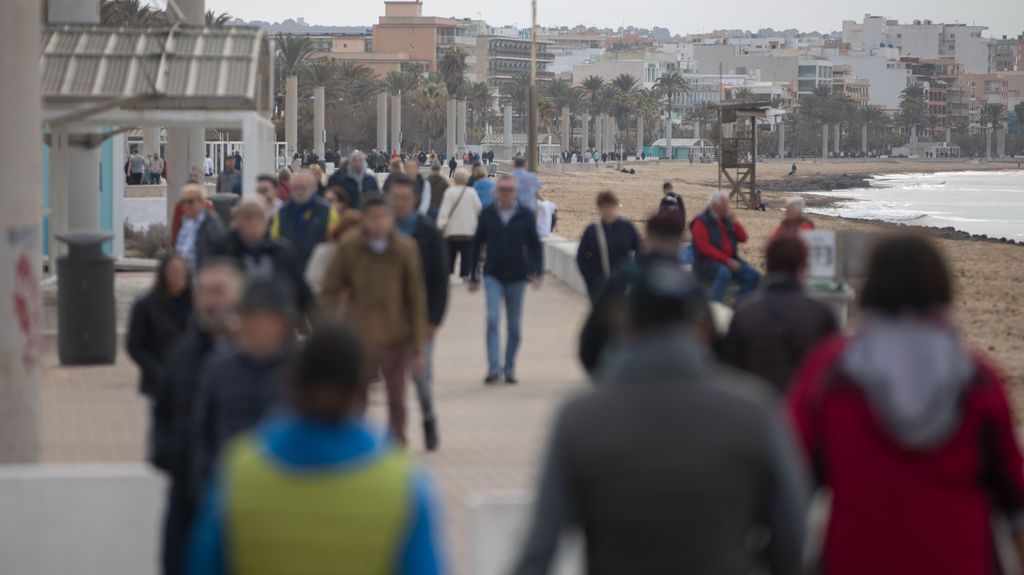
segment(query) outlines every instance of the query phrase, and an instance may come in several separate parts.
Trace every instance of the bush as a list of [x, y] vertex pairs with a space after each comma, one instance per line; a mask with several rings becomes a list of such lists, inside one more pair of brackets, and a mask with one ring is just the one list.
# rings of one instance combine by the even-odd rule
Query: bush
[[124, 228], [125, 256], [146, 259], [157, 259], [172, 249], [170, 242], [170, 232], [165, 224], [153, 224], [144, 230], [133, 227], [126, 220]]

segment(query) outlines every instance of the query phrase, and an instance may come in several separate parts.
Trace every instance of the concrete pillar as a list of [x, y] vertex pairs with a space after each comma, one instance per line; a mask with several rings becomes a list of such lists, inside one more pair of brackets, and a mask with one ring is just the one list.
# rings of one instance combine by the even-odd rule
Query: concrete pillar
[[700, 120], [696, 120], [693, 125], [694, 139], [700, 139], [701, 137], [701, 124]]
[[446, 154], [451, 157], [457, 154], [457, 121], [458, 109], [456, 100], [450, 98], [447, 100], [446, 111]]
[[161, 127], [147, 127], [143, 129], [143, 152], [147, 157], [151, 157], [155, 153], [160, 153], [162, 157], [163, 155], [160, 148], [160, 143]]
[[324, 158], [325, 138], [325, 86], [319, 86], [314, 89], [314, 113], [313, 132], [314, 152], [322, 159]]
[[642, 153], [644, 148], [645, 134], [644, 117], [640, 114], [638, 114], [637, 119], [637, 141], [636, 156], [639, 157]]
[[383, 91], [377, 94], [377, 150], [385, 153], [389, 153], [387, 131], [387, 103], [388, 97], [387, 93]]
[[67, 192], [67, 230], [98, 230], [100, 226], [100, 180], [101, 152], [100, 147], [86, 147], [85, 145], [72, 143], [68, 150], [68, 163], [69, 173]]
[[285, 114], [285, 136], [287, 156], [291, 157], [299, 151], [297, 147], [297, 137], [298, 139], [297, 126], [298, 92], [298, 77], [294, 75], [286, 77]]
[[917, 125], [912, 125], [911, 128], [910, 144], [915, 146], [918, 142], [917, 131]]
[[1006, 155], [1005, 149], [1006, 147], [1006, 136], [1007, 130], [1001, 127], [996, 130], [996, 147], [997, 149], [996, 153], [997, 157], [1002, 157]]
[[673, 135], [673, 129], [671, 116], [665, 119], [665, 127], [666, 149], [666, 159], [673, 159], [673, 148], [672, 143]]
[[786, 132], [784, 123], [780, 122], [777, 126], [778, 138], [778, 153], [780, 158], [785, 158], [785, 144]]
[[603, 114], [597, 114], [594, 118], [594, 148], [596, 152], [603, 152]]
[[841, 150], [841, 126], [837, 123], [834, 127], [833, 141], [834, 139], [833, 150], [838, 154]]
[[562, 151], [571, 151], [571, 115], [569, 107], [563, 107], [561, 111], [561, 141]]
[[582, 116], [582, 126], [581, 149], [581, 153], [586, 154], [586, 153], [590, 147], [590, 115], [585, 113]]
[[868, 128], [867, 124], [862, 126], [861, 135], [861, 152], [866, 155], [868, 151]]
[[616, 151], [617, 128], [618, 128], [615, 118], [608, 114], [605, 119], [606, 124], [606, 128], [605, 132], [606, 136], [606, 150], [611, 153]]
[[40, 47], [40, 0], [6, 0], [0, 3], [0, 21], [4, 22], [5, 33], [0, 36], [0, 76], [8, 80], [0, 83], [0, 117], [8, 143], [6, 153], [0, 155], [0, 167], [5, 175], [5, 185], [0, 192], [4, 208], [0, 211], [0, 226], [4, 237], [0, 246], [0, 303], [0, 378], [0, 463], [31, 463], [37, 460], [39, 451], [37, 409], [42, 347], [40, 336], [42, 300], [39, 282], [42, 244], [42, 190], [40, 180], [42, 165], [40, 140], [41, 114], [40, 82], [30, 72], [39, 68], [38, 52], [27, 47]]
[[985, 126], [986, 151], [986, 159], [991, 160], [992, 156], [992, 128], [989, 126]]
[[457, 112], [456, 117], [456, 147], [460, 149], [464, 148], [467, 144], [467, 115], [468, 111], [467, 100], [456, 100], [456, 108]]
[[[167, 222], [171, 222], [174, 209], [180, 196], [180, 190], [188, 180], [192, 168], [197, 167], [201, 174], [206, 153], [205, 146], [205, 126], [197, 125], [184, 128], [168, 129], [167, 134], [167, 145], [168, 151], [166, 159], [168, 176], [166, 197], [167, 203]], [[177, 0], [176, 4], [183, 16], [183, 23], [200, 26], [205, 25], [205, 0]]]
[[513, 108], [511, 104], [507, 104], [504, 108], [503, 115], [503, 139], [506, 158], [510, 159], [514, 156], [513, 133]]
[[402, 122], [402, 95], [391, 95], [391, 144], [392, 150], [397, 151], [401, 154], [402, 138], [401, 126]]
[[951, 143], [952, 128], [947, 126], [944, 131], [945, 143], [948, 145], [952, 144]]
[[828, 158], [828, 130], [829, 132], [828, 124], [823, 124], [822, 129], [822, 158]]

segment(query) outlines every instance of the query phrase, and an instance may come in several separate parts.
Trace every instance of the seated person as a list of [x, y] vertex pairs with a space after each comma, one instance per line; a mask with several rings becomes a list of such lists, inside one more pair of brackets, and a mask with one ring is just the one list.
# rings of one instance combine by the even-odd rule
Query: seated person
[[692, 221], [691, 226], [694, 248], [693, 270], [702, 282], [711, 282], [709, 299], [721, 303], [730, 284], [735, 281], [741, 285], [738, 300], [758, 287], [760, 275], [752, 266], [740, 259], [738, 245], [748, 241], [747, 232], [736, 219], [728, 195], [724, 192], [716, 191], [711, 197], [707, 208]]
[[805, 200], [801, 197], [793, 197], [788, 199], [786, 203], [785, 216], [783, 220], [773, 233], [773, 238], [785, 233], [796, 233], [806, 230], [813, 230], [815, 227], [812, 221], [807, 218], [804, 213], [806, 206]]

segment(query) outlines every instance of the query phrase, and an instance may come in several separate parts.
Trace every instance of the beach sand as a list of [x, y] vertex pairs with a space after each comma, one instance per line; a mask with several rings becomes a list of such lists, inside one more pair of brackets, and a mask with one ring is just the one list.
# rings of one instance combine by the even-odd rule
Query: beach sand
[[[956, 318], [974, 348], [995, 360], [1013, 384], [1018, 413], [1024, 413], [1024, 256], [1024, 246], [978, 241], [945, 239], [935, 232], [936, 242], [948, 256], [957, 287]], [[596, 171], [562, 173], [547, 171], [541, 173], [547, 196], [558, 206], [558, 234], [577, 240], [585, 227], [596, 219], [595, 196], [601, 190], [612, 190], [619, 196], [623, 215], [638, 222], [645, 220], [658, 206], [663, 181], [672, 181], [676, 191], [684, 196], [689, 216], [693, 216], [706, 205], [707, 198], [717, 185], [717, 165], [676, 162], [657, 165], [630, 164], [636, 175], [623, 174], [607, 167]], [[975, 170], [1016, 169], [1016, 163], [929, 162], [909, 160], [856, 160], [798, 161], [798, 179], [826, 178], [831, 176]], [[783, 203], [790, 194], [783, 192], [765, 192], [768, 213], [738, 209], [738, 217], [752, 238], [740, 253], [763, 272], [763, 250], [781, 216]], [[882, 224], [813, 215], [819, 229], [888, 231], [893, 228]], [[767, 161], [758, 165], [758, 180], [784, 180], [793, 161]]]

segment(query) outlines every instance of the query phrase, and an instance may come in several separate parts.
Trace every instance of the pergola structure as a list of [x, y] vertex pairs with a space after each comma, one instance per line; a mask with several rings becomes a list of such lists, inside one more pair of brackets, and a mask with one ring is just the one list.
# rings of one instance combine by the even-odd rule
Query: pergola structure
[[213, 127], [241, 130], [246, 155], [242, 179], [243, 196], [255, 194], [257, 174], [274, 171], [275, 163], [275, 131], [270, 119], [272, 102], [273, 64], [271, 43], [260, 28], [239, 26], [209, 27], [177, 25], [158, 28], [117, 28], [98, 25], [62, 25], [45, 27], [42, 34], [41, 77], [44, 128], [48, 131], [50, 146], [50, 236], [67, 229], [74, 183], [69, 176], [73, 146], [93, 148], [112, 135], [137, 128]]
[[[720, 140], [720, 173], [731, 185], [729, 196], [737, 205], [744, 205], [752, 209], [754, 193], [756, 188], [757, 138], [757, 122], [759, 118], [766, 118], [771, 107], [769, 103], [753, 102], [755, 103], [733, 103], [721, 105], [722, 136]], [[749, 117], [749, 130], [744, 126]], [[725, 132], [730, 137], [724, 137]]]

